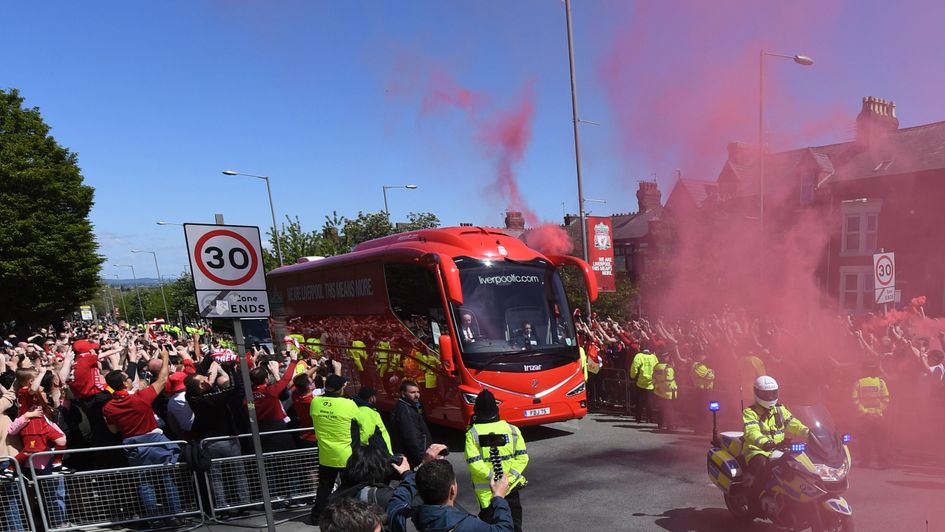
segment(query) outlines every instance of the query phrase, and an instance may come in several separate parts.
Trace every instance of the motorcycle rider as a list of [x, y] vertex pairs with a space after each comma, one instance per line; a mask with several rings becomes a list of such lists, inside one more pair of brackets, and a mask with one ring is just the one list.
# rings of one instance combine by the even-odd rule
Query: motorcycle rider
[[806, 439], [810, 430], [798, 419], [794, 417], [786, 407], [778, 404], [778, 382], [772, 377], [763, 374], [755, 380], [753, 388], [755, 403], [743, 410], [744, 436], [744, 445], [742, 451], [750, 478], [748, 488], [749, 502], [757, 513], [760, 494], [767, 482], [770, 474], [769, 458], [776, 446], [784, 441], [786, 432], [795, 438]]

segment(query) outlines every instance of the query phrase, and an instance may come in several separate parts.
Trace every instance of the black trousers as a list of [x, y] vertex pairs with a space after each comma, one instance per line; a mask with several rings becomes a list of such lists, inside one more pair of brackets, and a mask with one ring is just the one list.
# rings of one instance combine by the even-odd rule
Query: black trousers
[[884, 418], [880, 416], [865, 415], [861, 415], [858, 420], [860, 431], [855, 441], [862, 456], [862, 460], [864, 464], [871, 462], [874, 458], [881, 466], [885, 466], [888, 462], [888, 457], [886, 449], [886, 432]]
[[[522, 532], [523, 514], [520, 498], [520, 488], [516, 488], [506, 495], [505, 499], [510, 507], [515, 532]], [[494, 516], [494, 510], [492, 504], [481, 510], [478, 516], [480, 520], [493, 524]]]
[[636, 421], [639, 423], [646, 423], [654, 421], [653, 408], [653, 390], [650, 390], [637, 387], [636, 390], [637, 394], [636, 401]]
[[319, 474], [317, 487], [315, 501], [311, 514], [312, 524], [318, 526], [320, 516], [322, 512], [327, 506], [329, 497], [331, 494], [337, 479], [340, 474], [344, 469], [319, 464]]
[[659, 428], [664, 428], [668, 430], [676, 428], [676, 423], [674, 407], [675, 407], [675, 400], [660, 397], [656, 397], [656, 402], [658, 406], [658, 416], [657, 423]]
[[756, 455], [747, 463], [747, 471], [753, 478], [753, 482], [748, 486], [748, 492], [750, 504], [756, 504], [763, 489], [769, 479], [770, 475], [769, 458], [763, 455]]

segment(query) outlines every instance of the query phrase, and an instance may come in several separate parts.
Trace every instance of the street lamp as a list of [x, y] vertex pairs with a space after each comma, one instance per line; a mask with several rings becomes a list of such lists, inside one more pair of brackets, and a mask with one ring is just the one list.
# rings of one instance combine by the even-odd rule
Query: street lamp
[[160, 221], [156, 222], [157, 225], [166, 226], [172, 225], [175, 226], [183, 226], [183, 224], [176, 223], [164, 221]]
[[222, 173], [229, 176], [246, 176], [264, 180], [266, 184], [270, 207], [274, 232], [276, 239], [276, 250], [280, 266], [284, 266], [280, 237], [278, 228], [276, 224], [276, 217], [272, 197], [269, 177], [238, 172], [231, 170], [224, 170]]
[[[607, 201], [602, 199], [584, 198], [583, 200], [585, 203], [588, 202], [596, 203], [605, 204], [607, 203]], [[586, 210], [585, 209], [585, 213], [590, 213], [590, 211]]]
[[764, 131], [764, 98], [765, 76], [765, 57], [776, 57], [790, 59], [796, 63], [803, 66], [809, 66], [813, 65], [813, 60], [809, 56], [801, 55], [791, 55], [769, 52], [762, 49], [760, 52], [760, 73], [759, 96], [759, 123], [758, 142], [760, 153], [759, 185], [760, 207], [759, 217], [760, 221], [760, 226], [763, 232], [764, 224], [765, 184], [765, 154]]
[[129, 318], [126, 307], [124, 297], [123, 298], [122, 286], [120, 280], [120, 276], [117, 274], [115, 274], [116, 280], [118, 283], [118, 288], [120, 300], [121, 303], [123, 316], [127, 319]]
[[156, 255], [155, 251], [141, 250], [131, 250], [132, 253], [148, 253], [152, 255], [158, 276], [159, 280], [159, 284], [162, 296], [165, 312], [165, 320], [170, 323], [168, 307], [167, 304], [163, 284], [163, 279], [160, 272]]
[[146, 321], [143, 310], [143, 305], [140, 296], [140, 292], [139, 290], [133, 265], [118, 264], [114, 264], [114, 266], [119, 267], [129, 267], [132, 272], [133, 280], [136, 293], [139, 304], [139, 308], [141, 316], [142, 321], [142, 325], [146, 324]]
[[415, 184], [408, 184], [406, 185], [395, 185], [397, 186], [384, 185], [382, 186], [384, 199], [384, 209], [388, 219], [390, 215], [389, 212], [387, 196], [387, 189], [406, 189], [413, 190], [419, 187]]

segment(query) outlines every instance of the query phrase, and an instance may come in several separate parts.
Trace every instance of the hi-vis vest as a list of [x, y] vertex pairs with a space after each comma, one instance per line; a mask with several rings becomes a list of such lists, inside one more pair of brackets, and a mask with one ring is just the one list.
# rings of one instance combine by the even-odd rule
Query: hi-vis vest
[[378, 375], [383, 377], [388, 372], [389, 366], [389, 360], [392, 354], [390, 350], [391, 347], [389, 342], [385, 340], [381, 340], [376, 343], [375, 348], [375, 363]]
[[316, 396], [312, 401], [310, 408], [310, 413], [319, 444], [319, 464], [327, 466], [341, 468], [347, 467], [347, 462], [351, 455], [353, 446], [351, 423], [356, 423], [359, 415], [359, 408], [353, 400], [342, 397]]
[[692, 367], [692, 381], [697, 389], [706, 390], [712, 390], [714, 386], [715, 375], [713, 370], [709, 369], [703, 362], [695, 362]]
[[636, 379], [636, 386], [641, 389], [654, 390], [653, 371], [658, 362], [657, 356], [653, 354], [640, 352], [635, 355], [633, 362], [629, 371], [629, 375], [631, 379]]
[[873, 416], [882, 416], [889, 402], [889, 393], [885, 382], [881, 378], [875, 377], [865, 377], [858, 380], [853, 390], [853, 399], [857, 407], [858, 413]]
[[360, 340], [353, 340], [351, 344], [352, 348], [347, 349], [356, 367], [357, 371], [363, 372], [363, 362], [367, 357], [366, 344]]
[[523, 474], [524, 470], [528, 463], [528, 456], [524, 440], [518, 428], [504, 421], [500, 420], [494, 422], [473, 424], [466, 433], [465, 444], [465, 456], [477, 498], [481, 508], [488, 507], [492, 499], [492, 493], [489, 484], [494, 475], [493, 466], [490, 457], [491, 447], [479, 448], [479, 436], [487, 434], [507, 434], [509, 443], [498, 448], [499, 457], [502, 463], [503, 474], [508, 475], [510, 492], [514, 488], [526, 486], [527, 482]]
[[677, 390], [677, 384], [675, 380], [675, 369], [667, 363], [660, 363], [655, 366], [653, 371], [654, 389], [654, 393], [659, 397], [666, 399], [675, 399]]
[[795, 437], [806, 436], [810, 431], [801, 421], [794, 417], [786, 407], [778, 404], [771, 409], [766, 409], [757, 405], [753, 405], [743, 410], [744, 435], [744, 444], [742, 450], [746, 462], [758, 455], [770, 456], [770, 452], [762, 450], [764, 445], [768, 441], [778, 444], [784, 441], [786, 432]]
[[317, 355], [320, 355], [322, 351], [320, 338], [313, 337], [306, 340], [305, 339], [305, 343], [308, 349]]

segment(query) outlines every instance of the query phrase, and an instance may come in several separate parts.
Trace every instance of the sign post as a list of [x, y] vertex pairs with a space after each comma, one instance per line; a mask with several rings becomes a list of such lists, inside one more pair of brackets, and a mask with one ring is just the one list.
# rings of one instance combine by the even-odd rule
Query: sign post
[[[269, 532], [276, 532], [266, 473], [246, 354], [246, 346], [240, 318], [249, 317], [268, 317], [270, 313], [265, 276], [262, 261], [260, 233], [258, 227], [192, 224], [184, 224], [185, 238], [187, 245], [199, 314], [202, 318], [232, 318], [234, 335], [252, 436], [252, 440], [268, 528]], [[222, 223], [222, 216], [218, 215], [217, 221]]]
[[893, 252], [882, 252], [873, 255], [874, 284], [875, 300], [875, 304], [884, 304], [884, 310], [886, 303], [895, 302], [895, 258]]

